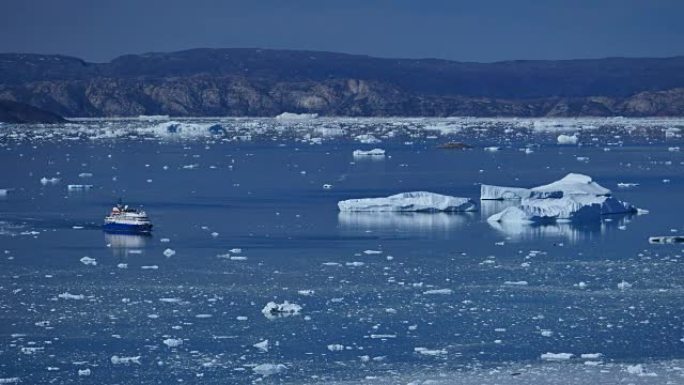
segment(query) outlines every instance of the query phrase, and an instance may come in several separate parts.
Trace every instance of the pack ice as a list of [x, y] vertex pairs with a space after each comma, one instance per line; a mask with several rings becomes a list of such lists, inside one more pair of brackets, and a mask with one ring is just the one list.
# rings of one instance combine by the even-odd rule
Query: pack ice
[[386, 197], [354, 199], [346, 200], [338, 202], [338, 207], [340, 211], [345, 212], [463, 212], [476, 211], [476, 207], [474, 202], [467, 198], [456, 197], [421, 191], [407, 192]]
[[514, 188], [483, 185], [481, 191], [481, 199], [520, 199], [520, 205], [509, 207], [489, 217], [487, 221], [494, 222], [525, 223], [534, 223], [556, 221], [582, 221], [599, 220], [602, 215], [635, 213], [639, 210], [629, 203], [621, 201], [611, 196], [611, 191], [594, 182], [589, 176], [571, 173], [560, 180], [549, 184], [529, 189]]

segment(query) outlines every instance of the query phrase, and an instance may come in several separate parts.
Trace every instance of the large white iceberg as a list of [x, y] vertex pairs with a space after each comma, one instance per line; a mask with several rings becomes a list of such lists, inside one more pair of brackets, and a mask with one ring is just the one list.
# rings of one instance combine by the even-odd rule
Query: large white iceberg
[[574, 173], [570, 173], [561, 179], [549, 184], [531, 188], [506, 187], [502, 186], [486, 185], [481, 185], [481, 200], [518, 200], [528, 198], [550, 198], [554, 197], [558, 198], [562, 196], [591, 194], [597, 196], [607, 196], [611, 194], [611, 190], [604, 187], [593, 181], [592, 178], [586, 175]]
[[584, 221], [599, 220], [602, 215], [635, 213], [639, 210], [635, 206], [612, 197], [587, 195], [571, 195], [558, 198], [527, 198], [522, 200], [520, 205], [507, 208], [500, 212], [489, 217], [488, 221], [495, 222], [533, 223], [559, 221]]
[[476, 211], [476, 206], [473, 201], [467, 198], [456, 197], [421, 191], [415, 192], [407, 192], [385, 197], [374, 198], [352, 199], [338, 202], [339, 210], [343, 212], [463, 212]]

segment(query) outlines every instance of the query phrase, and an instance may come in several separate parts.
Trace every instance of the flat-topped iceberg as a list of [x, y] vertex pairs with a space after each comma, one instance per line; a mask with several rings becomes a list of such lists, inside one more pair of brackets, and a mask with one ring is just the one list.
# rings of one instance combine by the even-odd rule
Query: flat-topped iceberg
[[530, 188], [508, 187], [481, 184], [481, 200], [518, 200], [528, 198], [547, 198], [574, 195], [583, 195], [588, 194], [598, 196], [607, 196], [611, 194], [611, 190], [604, 187], [593, 181], [592, 178], [586, 175], [574, 173], [570, 173], [559, 180], [546, 185]]
[[386, 197], [355, 199], [346, 200], [338, 202], [339, 210], [343, 212], [463, 212], [476, 211], [476, 206], [474, 202], [467, 198], [456, 197], [421, 191], [415, 192], [406, 192]]
[[353, 152], [353, 156], [356, 157], [363, 157], [367, 156], [384, 157], [385, 155], [385, 150], [378, 148], [374, 148], [374, 149], [366, 151], [362, 150], [354, 150]]

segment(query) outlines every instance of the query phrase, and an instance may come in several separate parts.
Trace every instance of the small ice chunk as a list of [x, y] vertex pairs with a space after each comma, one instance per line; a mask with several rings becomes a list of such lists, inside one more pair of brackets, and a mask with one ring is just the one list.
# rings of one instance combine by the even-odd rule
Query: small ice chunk
[[446, 355], [448, 352], [444, 349], [430, 349], [423, 347], [416, 347], [415, 346], [414, 351], [422, 355], [433, 356], [437, 356]]
[[340, 351], [344, 350], [344, 345], [340, 344], [329, 344], [328, 346], [327, 344], [327, 349], [332, 352]]
[[519, 281], [506, 281], [505, 280], [504, 285], [519, 286], [527, 286], [529, 282], [522, 280]]
[[79, 260], [79, 261], [85, 265], [94, 266], [98, 265], [96, 259], [86, 256], [85, 256]]
[[618, 289], [622, 290], [626, 290], [632, 287], [632, 284], [629, 283], [623, 280], [617, 284]]
[[575, 354], [569, 353], [552, 353], [548, 352], [540, 355], [542, 360], [551, 361], [562, 361], [571, 359], [574, 355]]
[[254, 344], [253, 346], [263, 352], [268, 352], [269, 348], [269, 340], [267, 339], [265, 340], [264, 340]]
[[68, 292], [65, 292], [58, 295], [58, 298], [68, 300], [82, 300], [86, 297], [82, 294], [72, 294]]
[[167, 257], [168, 258], [174, 256], [176, 253], [176, 251], [172, 249], [168, 248], [163, 251], [163, 255]]
[[91, 374], [91, 369], [87, 368], [82, 370], [80, 368], [78, 371], [78, 376], [90, 376]]
[[384, 149], [376, 148], [366, 151], [362, 150], [358, 150], [358, 149], [353, 151], [353, 157], [364, 157], [368, 156], [377, 157], [384, 157], [386, 153]]
[[435, 289], [431, 290], [428, 290], [423, 292], [424, 295], [448, 295], [453, 293], [453, 290], [451, 289]]
[[44, 177], [40, 179], [40, 182], [42, 185], [55, 184], [59, 183], [60, 179], [55, 177], [51, 178]]
[[110, 360], [112, 364], [117, 365], [124, 364], [122, 365], [134, 364], [141, 365], [140, 358], [141, 360], [141, 356], [123, 356], [113, 355]]
[[183, 340], [181, 339], [167, 338], [162, 341], [163, 344], [171, 348], [174, 348], [182, 345], [183, 344]]
[[282, 364], [261, 364], [252, 368], [253, 372], [260, 375], [264, 376], [268, 376], [277, 374], [287, 370], [286, 366]]
[[84, 191], [89, 190], [93, 188], [93, 185], [72, 184], [71, 185], [70, 183], [67, 187], [68, 191]]
[[653, 237], [649, 237], [649, 243], [654, 244], [667, 244], [684, 243], [684, 236], [651, 236]]
[[557, 137], [557, 140], [558, 144], [567, 145], [573, 145], [578, 143], [579, 138], [576, 134], [570, 135], [562, 134]]

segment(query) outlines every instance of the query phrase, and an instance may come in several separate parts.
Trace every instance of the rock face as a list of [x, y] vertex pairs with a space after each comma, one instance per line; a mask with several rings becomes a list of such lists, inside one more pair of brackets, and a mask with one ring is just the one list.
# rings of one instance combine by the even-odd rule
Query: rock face
[[55, 55], [0, 54], [0, 99], [22, 102], [66, 116], [130, 116], [159, 114], [181, 116], [274, 116], [284, 112], [353, 116], [586, 116], [649, 116], [684, 115], [684, 57], [661, 59], [626, 59], [622, 58], [557, 61], [517, 61], [493, 63], [468, 63], [440, 60], [381, 59], [364, 56], [319, 52], [251, 49], [199, 49], [179, 52], [121, 56], [108, 63], [89, 63], [79, 59]]
[[61, 116], [23, 103], [4, 100], [0, 100], [0, 122], [9, 123], [61, 123], [66, 121]]

